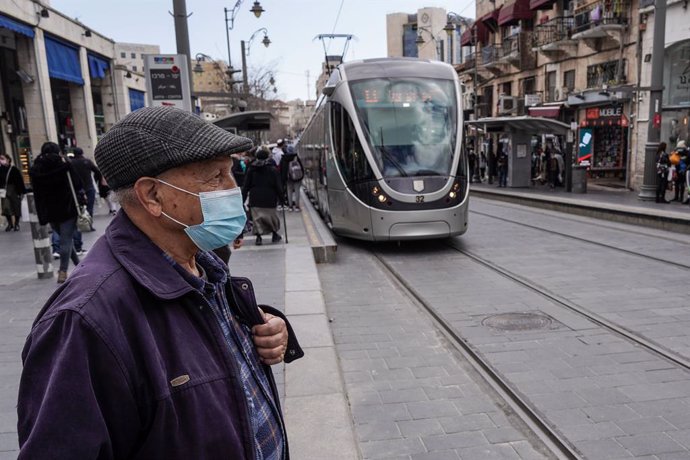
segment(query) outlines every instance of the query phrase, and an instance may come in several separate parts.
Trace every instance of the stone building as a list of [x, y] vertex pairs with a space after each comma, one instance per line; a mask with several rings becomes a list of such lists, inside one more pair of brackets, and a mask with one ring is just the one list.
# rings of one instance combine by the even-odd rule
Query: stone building
[[[0, 139], [3, 149], [26, 174], [33, 157], [38, 154], [43, 143], [47, 141], [57, 142], [66, 150], [79, 146], [90, 156], [100, 136], [132, 108], [127, 102], [128, 88], [142, 89], [136, 77], [143, 83], [143, 75], [132, 69], [118, 71], [115, 42], [51, 7], [48, 1], [14, 0], [0, 5], [0, 115]], [[133, 78], [125, 78], [128, 72]]]
[[124, 107], [126, 113], [136, 110], [146, 105], [146, 84], [144, 70], [144, 54], [160, 54], [160, 47], [157, 45], [152, 45], [132, 43], [115, 43], [115, 47], [114, 78], [119, 81], [115, 88], [123, 90], [117, 92], [118, 101], [121, 107]]

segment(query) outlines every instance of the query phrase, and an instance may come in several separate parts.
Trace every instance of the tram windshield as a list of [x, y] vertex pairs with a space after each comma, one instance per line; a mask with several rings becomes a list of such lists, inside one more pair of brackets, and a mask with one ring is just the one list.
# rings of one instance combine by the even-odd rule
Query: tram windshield
[[453, 157], [455, 149], [458, 117], [454, 81], [423, 78], [378, 78], [352, 82], [350, 85], [358, 116], [377, 164], [384, 177], [450, 175]]

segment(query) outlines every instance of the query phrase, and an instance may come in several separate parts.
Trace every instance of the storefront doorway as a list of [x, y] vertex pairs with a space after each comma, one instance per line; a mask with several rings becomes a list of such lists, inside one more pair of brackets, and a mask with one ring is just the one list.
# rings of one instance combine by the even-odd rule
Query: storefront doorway
[[578, 163], [589, 166], [589, 175], [591, 179], [603, 184], [625, 186], [628, 157], [628, 120], [624, 113], [622, 105], [609, 105], [598, 107], [590, 107], [585, 110], [585, 117], [580, 123]]

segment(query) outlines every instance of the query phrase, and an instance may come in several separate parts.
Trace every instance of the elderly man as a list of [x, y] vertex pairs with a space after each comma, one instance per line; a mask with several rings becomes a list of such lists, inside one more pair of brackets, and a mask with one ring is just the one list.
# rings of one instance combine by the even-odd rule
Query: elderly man
[[99, 142], [94, 156], [108, 184], [117, 192], [123, 207], [85, 259], [41, 310], [25, 345], [18, 403], [20, 459], [288, 459], [288, 445], [278, 394], [269, 365], [302, 357], [302, 352], [288, 324], [277, 310], [257, 304], [249, 280], [230, 277], [226, 266], [210, 250], [231, 243], [242, 230], [245, 219], [241, 195], [230, 172], [232, 154], [250, 149], [251, 142], [207, 123], [189, 113], [172, 108], [140, 108], [115, 125]]

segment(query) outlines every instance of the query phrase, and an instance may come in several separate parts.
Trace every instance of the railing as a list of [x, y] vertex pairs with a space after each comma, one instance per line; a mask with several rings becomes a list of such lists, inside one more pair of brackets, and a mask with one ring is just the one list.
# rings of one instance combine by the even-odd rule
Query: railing
[[570, 39], [571, 37], [574, 24], [574, 19], [571, 15], [566, 17], [557, 17], [535, 27], [532, 43], [532, 46], [536, 48], [553, 43]]
[[604, 0], [606, 1], [593, 3], [582, 8], [576, 9], [574, 17], [574, 34], [600, 26], [609, 25], [627, 25], [629, 21], [630, 2], [626, 0]]
[[501, 47], [501, 57], [507, 57], [514, 53], [515, 57], [519, 57], [520, 43], [520, 33], [518, 33], [505, 38], [502, 42]]
[[496, 62], [500, 58], [501, 54], [501, 47], [497, 45], [488, 45], [482, 47], [481, 52], [481, 64], [485, 65], [490, 64]]
[[466, 71], [474, 68], [475, 66], [476, 57], [476, 53], [472, 53], [463, 56], [463, 62], [461, 63], [456, 64], [456, 67], [458, 71]]
[[[624, 84], [627, 80], [625, 75], [626, 59], [621, 62], [617, 61], [611, 61], [599, 64], [588, 66], [587, 71], [587, 88], [600, 88], [604, 85], [610, 86], [618, 84]], [[619, 76], [619, 65], [622, 66], [620, 74], [620, 79]]]

